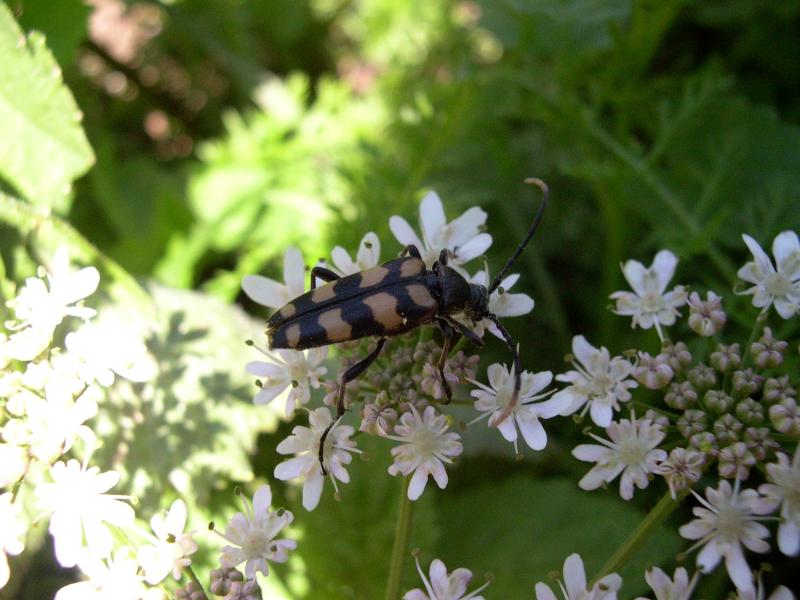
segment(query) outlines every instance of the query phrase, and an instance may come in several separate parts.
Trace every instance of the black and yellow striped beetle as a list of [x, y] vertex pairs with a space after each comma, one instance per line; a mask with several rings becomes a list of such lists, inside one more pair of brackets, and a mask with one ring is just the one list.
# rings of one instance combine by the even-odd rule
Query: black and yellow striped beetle
[[[427, 270], [418, 248], [413, 245], [406, 246], [398, 258], [355, 274], [342, 277], [327, 268], [316, 266], [311, 270], [311, 290], [293, 300], [275, 312], [267, 321], [267, 333], [270, 349], [284, 348], [300, 350], [369, 337], [377, 337], [377, 345], [371, 353], [339, 375], [337, 397], [337, 419], [344, 415], [345, 386], [364, 372], [379, 356], [388, 337], [399, 335], [426, 324], [434, 324], [441, 330], [444, 339], [437, 367], [449, 403], [451, 396], [451, 389], [444, 375], [444, 366], [454, 341], [462, 336], [478, 346], [483, 346], [483, 340], [474, 332], [452, 317], [463, 312], [475, 323], [487, 317], [497, 326], [514, 358], [515, 383], [512, 397], [504, 411], [493, 424], [498, 425], [508, 417], [517, 403], [521, 384], [521, 368], [519, 352], [510, 334], [488, 308], [489, 297], [499, 286], [508, 271], [532, 238], [539, 224], [548, 201], [549, 191], [545, 183], [537, 178], [527, 178], [524, 183], [534, 184], [542, 190], [543, 198], [526, 236], [487, 289], [482, 285], [469, 283], [460, 273], [448, 266], [448, 250], [443, 250], [431, 270]], [[320, 438], [319, 459], [324, 475], [323, 446], [333, 422]], [[328, 283], [316, 288], [317, 278]]]

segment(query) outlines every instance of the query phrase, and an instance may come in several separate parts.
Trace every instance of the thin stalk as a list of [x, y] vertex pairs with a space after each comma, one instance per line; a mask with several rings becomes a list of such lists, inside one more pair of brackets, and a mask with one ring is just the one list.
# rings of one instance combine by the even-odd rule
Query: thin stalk
[[408, 552], [408, 544], [411, 530], [413, 511], [413, 505], [408, 496], [408, 489], [411, 477], [404, 477], [401, 489], [401, 497], [391, 558], [389, 574], [386, 587], [385, 600], [398, 600], [406, 556]]
[[750, 351], [750, 346], [754, 343], [761, 333], [768, 316], [769, 306], [767, 306], [760, 312], [755, 321], [753, 328], [744, 348], [742, 348], [742, 369], [745, 369], [750, 361], [751, 354]]
[[590, 586], [594, 585], [598, 580], [608, 574], [617, 572], [628, 563], [631, 557], [637, 553], [649, 538], [678, 506], [688, 492], [679, 494], [677, 499], [673, 499], [669, 490], [645, 517], [635, 530], [631, 534], [617, 549], [592, 579]]

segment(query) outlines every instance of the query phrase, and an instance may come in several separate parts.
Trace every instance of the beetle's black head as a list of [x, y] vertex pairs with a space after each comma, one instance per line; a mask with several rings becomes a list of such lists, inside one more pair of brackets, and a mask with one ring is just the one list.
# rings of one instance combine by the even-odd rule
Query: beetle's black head
[[469, 316], [475, 321], [479, 321], [480, 320], [489, 313], [488, 307], [489, 295], [487, 288], [485, 286], [478, 284], [470, 284], [470, 301], [468, 311]]

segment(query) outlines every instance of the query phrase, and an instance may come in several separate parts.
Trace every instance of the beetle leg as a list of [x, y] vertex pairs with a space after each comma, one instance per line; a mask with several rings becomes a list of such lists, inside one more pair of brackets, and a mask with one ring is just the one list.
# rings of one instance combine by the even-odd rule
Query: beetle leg
[[521, 359], [514, 340], [496, 316], [490, 313], [486, 315], [498, 328], [514, 358], [514, 374], [515, 378], [512, 396], [507, 405], [498, 418], [489, 422], [490, 426], [498, 426], [510, 416], [518, 402], [521, 385]]
[[448, 318], [447, 321], [451, 327], [453, 327], [464, 337], [471, 343], [479, 347], [483, 347], [484, 343], [483, 339], [471, 329], [457, 320]]
[[409, 255], [413, 257], [421, 259], [421, 253], [415, 244], [410, 244], [405, 246], [400, 255], [402, 257]]
[[344, 373], [339, 376], [337, 399], [336, 407], [337, 411], [336, 419], [329, 425], [323, 433], [320, 439], [319, 452], [319, 460], [323, 476], [328, 474], [324, 464], [324, 447], [325, 441], [330, 431], [336, 423], [345, 414], [345, 405], [344, 405], [346, 385], [364, 372], [379, 356], [386, 342], [386, 338], [378, 339], [376, 348], [366, 357], [346, 370]]
[[444, 319], [438, 319], [437, 322], [443, 334], [443, 344], [441, 353], [437, 365], [443, 387], [447, 398], [446, 403], [449, 404], [452, 399], [452, 391], [444, 373], [444, 367], [452, 346], [454, 339], [458, 337], [458, 333], [453, 329], [448, 321]]
[[338, 274], [327, 268], [317, 265], [311, 269], [310, 280], [310, 289], [313, 290], [316, 288], [316, 280], [320, 279], [326, 282], [334, 281], [341, 278]]

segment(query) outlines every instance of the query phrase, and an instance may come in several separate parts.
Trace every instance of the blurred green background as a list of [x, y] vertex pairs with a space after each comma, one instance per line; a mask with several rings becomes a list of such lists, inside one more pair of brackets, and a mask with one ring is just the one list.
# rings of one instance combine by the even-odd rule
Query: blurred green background
[[[514, 289], [534, 296], [537, 307], [529, 318], [507, 320], [528, 369], [560, 371], [573, 334], [581, 333], [617, 353], [632, 346], [658, 348], [654, 332], [639, 333], [607, 310], [609, 292], [626, 287], [618, 265], [629, 257], [648, 263], [657, 249], [668, 247], [680, 256], [679, 282], [729, 292], [746, 254], [739, 234], [746, 231], [767, 246], [777, 231], [800, 228], [800, 2], [785, 0], [529, 0], [439, 1], [369, 0], [178, 0], [163, 2], [12, 0], [5, 3], [23, 31], [44, 33], [31, 39], [31, 54], [44, 71], [49, 47], [76, 104], [42, 93], [40, 74], [0, 57], [5, 74], [28, 73], [3, 91], [25, 104], [58, 143], [52, 153], [37, 147], [16, 163], [9, 152], [1, 164], [3, 280], [22, 280], [53, 236], [67, 239], [115, 285], [112, 302], [140, 293], [149, 298], [168, 293], [157, 353], [162, 365], [175, 365], [226, 344], [225, 357], [200, 374], [194, 410], [183, 416], [215, 424], [202, 435], [191, 425], [175, 434], [187, 460], [202, 451], [223, 456], [211, 405], [233, 406], [218, 426], [236, 436], [235, 411], [246, 409], [252, 391], [240, 370], [251, 358], [232, 319], [257, 335], [266, 310], [247, 301], [238, 287], [243, 275], [257, 272], [280, 279], [285, 246], [298, 245], [310, 264], [338, 244], [353, 252], [366, 231], [378, 232], [385, 260], [401, 249], [387, 229], [390, 214], [415, 221], [418, 201], [428, 188], [441, 194], [449, 219], [478, 204], [489, 213], [488, 230], [495, 238], [487, 259], [496, 272], [523, 234], [538, 201], [521, 183], [529, 175], [548, 181], [553, 199], [535, 241], [515, 267], [524, 276]], [[412, 545], [421, 548], [425, 565], [434, 557], [496, 577], [489, 598], [532, 597], [532, 588], [573, 551], [582, 552], [592, 573], [656, 499], [651, 489], [626, 504], [609, 492], [579, 493], [575, 482], [586, 469], [568, 456], [580, 432], [569, 421], [547, 427], [554, 434], [546, 452], [518, 461], [494, 432], [468, 433], [465, 453], [444, 493], [429, 489], [418, 507]], [[276, 572], [290, 598], [378, 598], [385, 578], [399, 483], [386, 477], [387, 448], [378, 445], [369, 462], [356, 464], [342, 503], [327, 497], [317, 511], [307, 515], [290, 489], [274, 485], [279, 501], [296, 510], [299, 546], [295, 561]], [[271, 476], [275, 446], [291, 427], [272, 423], [251, 447], [218, 469], [197, 499], [198, 510], [226, 506], [234, 483]], [[627, 575], [624, 598], [644, 591], [641, 567], [649, 561], [667, 566], [680, 546], [674, 530], [656, 539]], [[753, 311], [745, 300], [727, 305], [733, 322], [749, 327]], [[154, 476], [143, 510], [155, 509], [166, 481]], [[481, 365], [507, 358], [500, 344], [489, 344]], [[22, 138], [14, 123], [1, 122], [0, 135], [16, 143]], [[192, 335], [215, 339], [214, 344], [184, 353]], [[53, 212], [46, 224], [32, 216], [44, 206]], [[18, 597], [38, 597], [23, 583]], [[410, 567], [405, 590], [418, 585]], [[88, 145], [76, 125], [79, 110]], [[163, 390], [174, 384], [167, 367]], [[167, 406], [180, 391], [161, 398]], [[247, 322], [236, 303], [255, 319]], [[61, 176], [44, 176], [58, 166]]]

